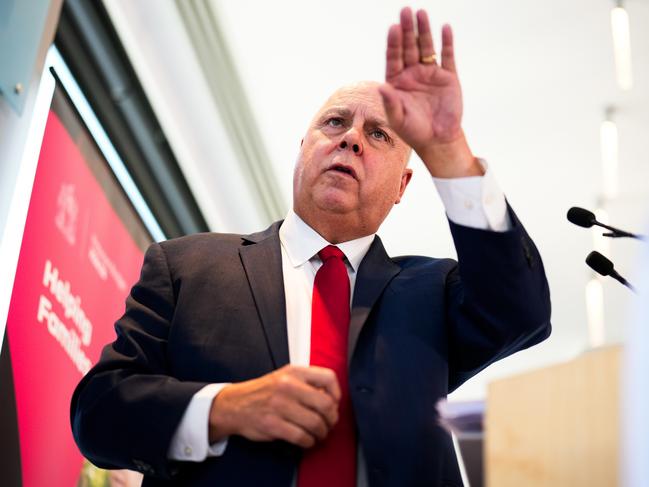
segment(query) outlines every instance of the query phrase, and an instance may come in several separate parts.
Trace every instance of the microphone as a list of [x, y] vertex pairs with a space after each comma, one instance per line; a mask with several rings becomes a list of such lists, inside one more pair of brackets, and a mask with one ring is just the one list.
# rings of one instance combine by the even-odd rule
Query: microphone
[[585, 228], [589, 228], [595, 225], [602, 227], [610, 231], [601, 235], [613, 238], [628, 237], [640, 240], [647, 240], [646, 236], [635, 234], [621, 230], [597, 221], [594, 213], [588, 210], [578, 207], [571, 207], [567, 213], [567, 219], [574, 224]]
[[567, 213], [567, 218], [570, 222], [574, 224], [585, 228], [589, 228], [593, 226], [596, 222], [596, 218], [594, 213], [588, 210], [578, 207], [571, 207]]
[[624, 278], [615, 271], [614, 264], [610, 260], [600, 253], [596, 251], [592, 251], [586, 258], [586, 264], [599, 274], [603, 276], [609, 276], [613, 278], [630, 289], [631, 291], [636, 292], [635, 288]]

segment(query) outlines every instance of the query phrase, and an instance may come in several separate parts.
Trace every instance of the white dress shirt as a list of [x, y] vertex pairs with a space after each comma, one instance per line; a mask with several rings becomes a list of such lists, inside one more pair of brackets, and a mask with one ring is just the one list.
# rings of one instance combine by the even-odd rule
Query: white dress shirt
[[[286, 305], [287, 330], [290, 364], [309, 366], [310, 355], [311, 311], [313, 285], [316, 273], [322, 262], [317, 254], [323, 248], [330, 244], [291, 210], [279, 229]], [[511, 224], [507, 214], [505, 198], [486, 163], [481, 161], [486, 172], [483, 176], [447, 179], [432, 178], [445, 208], [448, 218], [455, 223], [465, 226], [496, 231], [507, 231]], [[208, 421], [212, 401], [227, 383], [209, 384], [195, 394], [187, 408], [172, 439], [167, 457], [174, 460], [199, 462], [210, 456], [221, 456], [227, 447], [227, 438], [209, 445], [208, 434]], [[350, 307], [353, 297], [357, 271], [374, 238], [374, 234], [336, 245], [345, 254], [350, 283]]]

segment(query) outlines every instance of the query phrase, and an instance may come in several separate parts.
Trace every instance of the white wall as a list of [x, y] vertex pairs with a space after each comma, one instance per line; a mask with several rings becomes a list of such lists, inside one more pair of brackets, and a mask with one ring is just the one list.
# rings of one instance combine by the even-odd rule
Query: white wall
[[[584, 286], [591, 275], [583, 260], [593, 247], [592, 232], [569, 225], [564, 215], [572, 205], [594, 208], [601, 185], [599, 129], [607, 104], [618, 105], [617, 121], [620, 135], [620, 197], [609, 207], [611, 223], [639, 232], [649, 213], [649, 69], [649, 1], [631, 0], [624, 2], [630, 15], [635, 88], [625, 93], [616, 86], [609, 14], [613, 0], [520, 0], [431, 0], [413, 2], [415, 8], [426, 7], [436, 33], [443, 22], [451, 22], [456, 34], [456, 50], [465, 99], [465, 127], [473, 152], [488, 159], [500, 184], [541, 251], [549, 279], [553, 304], [553, 336], [541, 345], [496, 364], [462, 387], [456, 398], [482, 397], [488, 380], [571, 358], [588, 347]], [[292, 171], [300, 140], [315, 110], [336, 87], [357, 80], [383, 78], [386, 29], [397, 20], [403, 0], [330, 0], [326, 2], [204, 0], [216, 10], [286, 201], [291, 202]], [[261, 227], [258, 217], [231, 205], [249, 186], [228, 149], [215, 109], [200, 78], [200, 69], [176, 17], [173, 0], [106, 1], [123, 41], [201, 206], [214, 230], [245, 232]], [[412, 160], [415, 175], [402, 203], [394, 209], [379, 232], [391, 254], [455, 255], [444, 213], [428, 174], [418, 160]], [[630, 294], [613, 281], [604, 283], [607, 342], [620, 342], [624, 337], [624, 322]], [[620, 271], [629, 274], [639, 247], [635, 242], [612, 241], [612, 257]]]
[[[620, 136], [620, 198], [609, 208], [612, 223], [640, 232], [649, 213], [649, 58], [649, 1], [631, 0], [624, 2], [631, 18], [631, 37], [635, 84], [632, 92], [622, 92], [616, 86], [609, 13], [614, 4], [612, 0], [522, 1], [431, 0], [411, 2], [412, 8], [425, 8], [438, 35], [442, 22], [450, 22], [455, 29], [458, 66], [465, 97], [464, 125], [473, 151], [489, 160], [506, 195], [541, 250], [552, 292], [554, 333], [550, 339], [538, 347], [500, 362], [470, 381], [455, 394], [458, 399], [483, 396], [486, 383], [493, 378], [571, 358], [588, 347], [584, 288], [590, 273], [583, 261], [592, 248], [592, 233], [569, 224], [564, 217], [568, 208], [575, 205], [593, 208], [601, 184], [599, 130], [606, 104], [618, 104], [617, 120]], [[350, 81], [383, 78], [385, 42], [388, 25], [397, 22], [402, 0], [330, 0], [326, 2], [211, 0], [220, 12], [238, 66], [283, 189], [290, 199], [291, 173], [300, 138], [315, 110], [334, 88]], [[395, 208], [379, 232], [391, 254], [454, 255], [441, 204], [422, 164], [413, 159], [415, 175], [402, 203]], [[604, 283], [607, 341], [622, 341], [629, 293], [615, 282]], [[629, 274], [639, 247], [636, 242], [620, 241], [612, 242], [612, 257], [621, 273]]]

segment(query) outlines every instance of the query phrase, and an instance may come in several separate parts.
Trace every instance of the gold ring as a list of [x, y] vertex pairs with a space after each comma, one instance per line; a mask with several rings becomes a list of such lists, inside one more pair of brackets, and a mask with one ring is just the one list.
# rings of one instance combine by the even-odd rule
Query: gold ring
[[420, 62], [423, 64], [432, 64], [436, 62], [436, 54], [434, 53], [430, 54], [432, 55], [427, 56], [423, 56], [420, 58]]

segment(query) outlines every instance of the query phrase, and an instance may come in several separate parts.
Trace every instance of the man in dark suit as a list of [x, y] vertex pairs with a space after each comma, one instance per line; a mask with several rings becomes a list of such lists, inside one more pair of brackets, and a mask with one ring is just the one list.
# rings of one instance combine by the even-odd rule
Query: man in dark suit
[[[141, 470], [147, 486], [267, 485], [309, 487], [322, 485], [357, 486], [462, 485], [450, 436], [436, 423], [435, 403], [492, 362], [543, 340], [550, 334], [550, 307], [547, 283], [538, 252], [498, 188], [487, 165], [472, 155], [461, 128], [462, 103], [450, 27], [443, 27], [441, 62], [437, 60], [425, 12], [416, 12], [417, 35], [411, 10], [403, 9], [400, 22], [388, 31], [386, 84], [362, 83], [338, 90], [315, 116], [302, 142], [294, 177], [294, 205], [286, 220], [248, 236], [201, 234], [152, 245], [146, 253], [141, 276], [128, 297], [125, 314], [116, 322], [117, 340], [105, 348], [100, 361], [79, 384], [72, 401], [72, 428], [82, 453], [99, 466]], [[418, 257], [389, 258], [375, 233], [394, 203], [398, 203], [413, 173], [406, 163], [413, 148], [429, 170], [446, 207], [459, 261]]]

